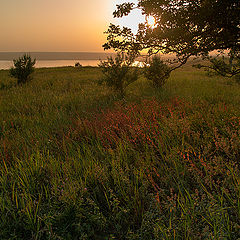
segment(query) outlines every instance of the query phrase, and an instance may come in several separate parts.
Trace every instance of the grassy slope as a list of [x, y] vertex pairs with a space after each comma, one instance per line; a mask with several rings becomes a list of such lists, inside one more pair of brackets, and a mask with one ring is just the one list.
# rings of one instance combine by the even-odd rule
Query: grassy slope
[[[146, 80], [142, 78], [128, 88], [126, 100], [122, 101], [118, 99], [106, 88], [96, 83], [101, 73], [97, 68], [65, 68], [37, 69], [33, 76], [34, 80], [25, 86], [9, 87], [15, 81], [8, 76], [8, 71], [0, 71], [0, 145], [0, 183], [1, 239], [114, 239], [208, 239], [234, 239], [239, 233], [240, 202], [239, 175], [239, 145], [240, 87], [233, 82], [217, 77], [208, 78], [203, 72], [187, 67], [174, 72], [162, 91], [154, 91]], [[132, 117], [133, 107], [135, 102], [141, 108]], [[175, 97], [181, 98], [180, 102], [172, 101]], [[144, 130], [140, 135], [137, 131], [137, 127]], [[156, 115], [156, 120], [152, 116], [153, 111]], [[102, 130], [107, 128], [109, 135]], [[147, 98], [150, 102], [142, 103]], [[117, 101], [121, 106], [114, 106]], [[166, 110], [158, 112], [161, 107]], [[129, 130], [129, 121], [131, 126], [133, 130]], [[120, 123], [121, 128], [116, 130]], [[113, 146], [108, 141], [114, 142]], [[186, 157], [189, 162], [185, 163]]]

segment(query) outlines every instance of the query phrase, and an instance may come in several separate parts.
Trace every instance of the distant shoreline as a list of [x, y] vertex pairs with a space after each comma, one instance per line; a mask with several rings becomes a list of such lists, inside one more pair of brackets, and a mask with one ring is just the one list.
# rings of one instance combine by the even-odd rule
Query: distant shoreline
[[[88, 66], [97, 67], [100, 62], [100, 60], [84, 60], [78, 59], [74, 60], [73, 59], [69, 60], [37, 60], [36, 63], [35, 67], [38, 68], [43, 68], [62, 67], [66, 67], [70, 66], [74, 67], [77, 62], [79, 62], [83, 67]], [[0, 60], [0, 70], [5, 70], [10, 69], [13, 65], [13, 61], [11, 60]]]
[[29, 54], [32, 58], [36, 58], [38, 60], [80, 60], [103, 60], [107, 59], [107, 57], [115, 55], [115, 53], [94, 52], [0, 52], [0, 60], [5, 61], [11, 61], [14, 59], [18, 58], [24, 54]]

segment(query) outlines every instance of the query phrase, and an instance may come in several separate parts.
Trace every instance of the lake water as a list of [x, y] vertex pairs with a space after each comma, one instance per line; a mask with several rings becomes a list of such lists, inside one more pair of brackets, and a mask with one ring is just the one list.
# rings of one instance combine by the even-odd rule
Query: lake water
[[[74, 64], [78, 62], [83, 66], [97, 66], [100, 62], [100, 60], [106, 60], [108, 56], [112, 56], [116, 55], [114, 53], [110, 53], [100, 52], [101, 53], [93, 52], [29, 52], [31, 53], [26, 53], [28, 54], [33, 58], [31, 59], [36, 59], [36, 63], [35, 67], [38, 68], [51, 67], [74, 66], [76, 65]], [[23, 53], [25, 52], [0, 52], [0, 69], [8, 69], [13, 66], [13, 59], [17, 59], [25, 54]], [[141, 63], [137, 61], [133, 64], [136, 65], [141, 65]]]
[[[29, 52], [31, 53], [27, 53], [34, 59], [34, 57], [37, 61], [35, 66], [38, 68], [47, 67], [53, 67], [70, 66], [74, 66], [76, 62], [78, 62], [83, 66], [96, 66], [99, 64], [100, 60], [105, 60], [108, 56], [112, 56], [114, 54], [112, 53], [108, 53], [100, 52], [102, 53], [92, 52]], [[17, 59], [18, 58], [24, 54], [24, 52], [0, 52], [0, 69], [9, 69], [12, 65], [13, 67], [13, 59]]]
[[[71, 66], [75, 66], [75, 63], [78, 62], [83, 66], [97, 66], [100, 62], [100, 60], [40, 60], [36, 62], [35, 68], [54, 67]], [[12, 61], [8, 61], [0, 60], [0, 69], [8, 69], [13, 66], [13, 62]]]
[[[35, 67], [37, 68], [54, 67], [73, 66], [75, 66], [75, 63], [78, 62], [83, 66], [98, 66], [98, 65], [100, 62], [100, 60], [39, 60], [41, 61], [36, 61]], [[11, 61], [6, 61], [0, 60], [0, 70], [5, 70], [10, 68], [13, 66], [13, 62]], [[143, 63], [139, 61], [135, 61], [133, 65], [134, 66], [136, 66], [143, 67]]]

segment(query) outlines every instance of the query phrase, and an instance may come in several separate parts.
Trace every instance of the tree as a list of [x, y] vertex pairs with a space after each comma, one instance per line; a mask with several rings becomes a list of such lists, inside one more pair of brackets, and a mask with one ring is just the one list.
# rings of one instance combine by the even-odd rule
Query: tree
[[135, 67], [131, 66], [134, 60], [135, 56], [126, 54], [126, 53], [121, 52], [120, 54], [119, 51], [114, 59], [111, 55], [111, 57], [108, 57], [107, 61], [102, 61], [99, 65], [100, 69], [102, 70], [103, 76], [101, 80], [100, 79], [100, 83], [104, 83], [118, 93], [123, 97], [124, 96], [126, 87], [130, 84], [137, 80], [138, 76], [138, 69]]
[[106, 50], [110, 48], [138, 52], [144, 49], [148, 49], [149, 54], [160, 52], [165, 53], [175, 53], [176, 59], [172, 62], [177, 64], [172, 70], [184, 64], [190, 56], [196, 56], [200, 55], [205, 56], [210, 52], [216, 50], [240, 49], [240, 0], [148, 0], [139, 0], [137, 5], [130, 3], [124, 3], [117, 6], [117, 10], [113, 13], [114, 17], [121, 17], [130, 14], [134, 8], [140, 9], [145, 16], [153, 16], [156, 21], [156, 25], [153, 29], [148, 25], [147, 21], [143, 24], [139, 24], [138, 32], [134, 35], [130, 29], [125, 27], [121, 28], [112, 24], [106, 33], [108, 34], [107, 43], [103, 45]]
[[36, 62], [36, 59], [32, 60], [30, 56], [26, 54], [23, 55], [23, 56], [13, 60], [14, 65], [15, 66], [10, 69], [10, 75], [18, 79], [17, 83], [20, 84], [26, 83], [30, 78], [30, 76], [34, 71], [34, 66]]
[[148, 62], [145, 67], [144, 70], [144, 76], [149, 80], [150, 80], [155, 88], [161, 88], [166, 82], [170, 75], [170, 67], [163, 62], [159, 56], [153, 56]]
[[213, 72], [224, 77], [226, 77], [230, 78], [236, 75], [238, 80], [240, 76], [240, 50], [237, 50], [233, 48], [229, 50], [227, 54], [221, 51], [218, 52], [220, 53], [216, 56], [207, 56], [203, 59], [207, 59], [209, 64], [201, 64], [193, 65], [194, 67], [206, 69], [209, 73]]

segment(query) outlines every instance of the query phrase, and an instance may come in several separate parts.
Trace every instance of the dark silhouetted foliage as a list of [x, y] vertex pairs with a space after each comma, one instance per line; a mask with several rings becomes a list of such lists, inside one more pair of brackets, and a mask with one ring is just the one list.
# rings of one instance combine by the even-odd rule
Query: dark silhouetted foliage
[[75, 65], [75, 67], [82, 67], [82, 65], [78, 62], [76, 62]]
[[23, 84], [30, 80], [30, 76], [34, 71], [34, 66], [36, 62], [36, 59], [32, 60], [30, 55], [25, 54], [23, 56], [13, 60], [14, 65], [15, 66], [10, 69], [10, 75], [13, 77], [17, 78], [17, 83], [19, 84]]
[[169, 67], [163, 62], [159, 56], [153, 56], [146, 65], [144, 71], [144, 76], [149, 80], [150, 80], [155, 88], [161, 88], [166, 82], [170, 75], [170, 67]]
[[104, 83], [122, 96], [124, 96], [126, 87], [130, 84], [137, 80], [138, 76], [138, 69], [135, 67], [131, 66], [134, 60], [134, 56], [123, 53], [117, 53], [116, 57], [114, 59], [111, 55], [111, 57], [108, 57], [107, 61], [102, 61], [99, 65], [102, 71], [103, 75], [102, 79], [100, 81], [101, 84]]
[[236, 76], [236, 80], [240, 74], [240, 50], [232, 49], [226, 54], [222, 52], [221, 52], [216, 56], [209, 56], [209, 55], [205, 57], [210, 63], [209, 65], [200, 64], [196, 65], [193, 66], [199, 68], [202, 68], [206, 70], [210, 73], [214, 73], [225, 77], [231, 77]]
[[176, 65], [180, 66], [186, 62], [191, 55], [205, 55], [214, 50], [240, 49], [240, 0], [181, 0], [138, 0], [138, 4], [126, 3], [117, 6], [117, 10], [113, 13], [114, 17], [121, 17], [129, 14], [134, 9], [140, 9], [145, 16], [154, 16], [156, 23], [154, 27], [149, 26], [147, 19], [145, 23], [139, 25], [137, 34], [133, 34], [131, 29], [111, 24], [107, 32], [108, 36], [107, 43], [103, 45], [105, 49], [125, 50], [138, 52], [144, 49], [148, 49], [150, 54], [155, 53], [160, 51], [164, 53], [172, 53], [176, 55]]

